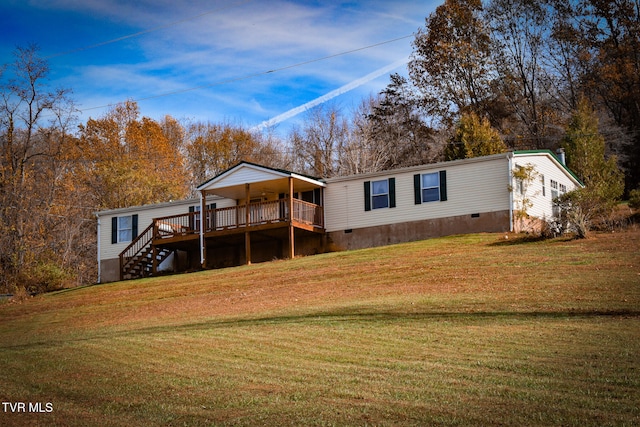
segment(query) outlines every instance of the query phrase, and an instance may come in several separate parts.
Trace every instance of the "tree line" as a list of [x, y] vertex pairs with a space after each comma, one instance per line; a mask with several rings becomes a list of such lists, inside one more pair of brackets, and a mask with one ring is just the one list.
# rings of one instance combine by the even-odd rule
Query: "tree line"
[[425, 19], [425, 25], [416, 32], [407, 77], [393, 73], [385, 89], [348, 110], [329, 103], [308, 111], [301, 124], [281, 138], [269, 129], [257, 133], [235, 123], [179, 121], [168, 115], [159, 121], [143, 116], [133, 100], [118, 104], [101, 116], [79, 124], [70, 89], [51, 89], [48, 81], [49, 67], [34, 45], [15, 49], [15, 61], [0, 69], [0, 290], [9, 292], [21, 286], [35, 293], [96, 280], [96, 211], [194, 197], [194, 186], [244, 160], [322, 177], [363, 173], [452, 159], [485, 155], [513, 149], [566, 149], [569, 164], [598, 197], [614, 199], [640, 186], [640, 3], [630, 0], [447, 0]]

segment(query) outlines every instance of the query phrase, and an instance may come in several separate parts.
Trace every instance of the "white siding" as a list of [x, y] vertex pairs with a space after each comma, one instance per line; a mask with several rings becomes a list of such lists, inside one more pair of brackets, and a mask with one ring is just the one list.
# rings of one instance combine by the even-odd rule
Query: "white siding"
[[[513, 167], [530, 165], [534, 165], [535, 176], [534, 180], [526, 189], [524, 196], [519, 192], [518, 183], [514, 180], [513, 185], [514, 193], [514, 209], [518, 209], [521, 205], [523, 197], [528, 198], [533, 205], [526, 210], [529, 216], [542, 219], [549, 218], [553, 216], [552, 206], [551, 181], [554, 180], [560, 185], [565, 185], [567, 193], [580, 187], [581, 185], [551, 154], [544, 152], [539, 153], [533, 153], [515, 154], [513, 160]], [[541, 177], [544, 176], [544, 193]]]
[[[154, 218], [183, 214], [189, 212], [189, 206], [200, 206], [200, 199], [192, 199], [167, 203], [120, 209], [98, 213], [100, 222], [99, 236], [100, 246], [100, 260], [112, 259], [118, 258], [120, 253], [131, 243], [129, 242], [112, 244], [112, 218], [137, 214], [138, 216], [138, 233], [142, 233], [152, 222]], [[236, 206], [236, 201], [231, 199], [207, 197], [207, 204], [216, 203], [217, 208], [232, 206]]]
[[[325, 225], [328, 232], [420, 220], [440, 218], [477, 213], [509, 210], [509, 171], [507, 154], [476, 159], [448, 162], [396, 170], [382, 173], [348, 177], [328, 180], [325, 192]], [[436, 172], [446, 170], [447, 176], [447, 201], [430, 202], [416, 205], [414, 201], [413, 174]], [[396, 179], [396, 207], [364, 211], [364, 182], [392, 178]]]

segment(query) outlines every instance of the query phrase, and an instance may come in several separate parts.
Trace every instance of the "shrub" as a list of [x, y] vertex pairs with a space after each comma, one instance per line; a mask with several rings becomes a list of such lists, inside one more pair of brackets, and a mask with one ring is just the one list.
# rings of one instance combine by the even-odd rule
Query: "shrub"
[[576, 237], [581, 238], [586, 238], [588, 234], [593, 218], [601, 215], [607, 210], [606, 203], [595, 196], [593, 192], [587, 191], [585, 188], [572, 191], [554, 199], [554, 203], [557, 209], [560, 213], [557, 221], [562, 231], [575, 233]]
[[27, 292], [31, 294], [35, 294], [63, 289], [70, 280], [70, 274], [58, 265], [51, 261], [43, 261], [30, 268], [26, 268], [22, 273], [22, 283]]
[[633, 209], [640, 209], [640, 188], [638, 188], [631, 191], [629, 197], [629, 207]]

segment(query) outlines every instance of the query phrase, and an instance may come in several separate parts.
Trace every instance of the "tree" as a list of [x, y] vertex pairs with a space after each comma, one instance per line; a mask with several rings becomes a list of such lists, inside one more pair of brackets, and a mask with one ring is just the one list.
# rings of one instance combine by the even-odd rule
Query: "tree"
[[581, 14], [576, 20], [575, 29], [580, 35], [584, 45], [585, 57], [588, 61], [588, 67], [582, 75], [584, 91], [596, 105], [606, 110], [619, 126], [621, 126], [632, 139], [632, 143], [624, 145], [621, 150], [624, 156], [621, 160], [626, 172], [626, 189], [630, 190], [640, 185], [640, 4], [635, 0], [581, 0], [579, 4]]
[[243, 160], [250, 161], [259, 161], [262, 146], [259, 137], [241, 127], [229, 124], [199, 123], [190, 124], [187, 128], [187, 141], [185, 149], [187, 166], [193, 183], [197, 185], [233, 166]]
[[128, 101], [117, 105], [100, 119], [89, 119], [86, 125], [80, 126], [80, 142], [81, 150], [84, 154], [81, 173], [83, 182], [88, 184], [86, 189], [93, 197], [93, 205], [100, 209], [111, 209], [139, 205], [183, 198], [188, 193], [188, 179], [183, 158], [179, 148], [166, 137], [160, 124], [149, 118], [144, 117], [140, 120], [138, 107], [135, 102]]
[[376, 139], [374, 127], [371, 118], [373, 110], [378, 103], [378, 99], [371, 96], [362, 101], [354, 112], [348, 139], [339, 158], [339, 168], [342, 174], [348, 175], [374, 172], [384, 170], [389, 161], [392, 157], [392, 145], [390, 141], [380, 140]]
[[444, 156], [446, 160], [452, 160], [484, 156], [506, 152], [507, 148], [501, 139], [499, 134], [490, 124], [487, 118], [480, 119], [475, 113], [468, 113], [462, 115], [456, 127], [454, 135], [444, 150]]
[[474, 112], [484, 115], [486, 111], [486, 105], [491, 97], [491, 83], [494, 78], [490, 65], [490, 52], [491, 46], [488, 28], [483, 20], [482, 13], [483, 8], [481, 0], [447, 0], [427, 18], [425, 28], [419, 30], [413, 43], [414, 49], [409, 66], [411, 79], [421, 92], [428, 114], [436, 116], [446, 125], [451, 124], [458, 115], [465, 111]]
[[552, 25], [548, 2], [533, 0], [491, 0], [486, 13], [491, 24], [492, 38], [495, 48], [493, 49], [496, 71], [500, 77], [497, 88], [504, 96], [512, 113], [517, 120], [511, 133], [515, 135], [523, 135], [530, 141], [529, 145], [534, 148], [548, 148], [554, 144], [549, 138], [559, 120], [553, 104], [553, 87], [548, 70], [544, 68], [543, 58], [548, 54]]
[[519, 165], [512, 171], [512, 175], [515, 180], [516, 189], [510, 187], [510, 191], [515, 192], [514, 201], [514, 208], [513, 215], [519, 231], [529, 231], [534, 224], [530, 221], [529, 209], [533, 208], [533, 203], [530, 197], [538, 194], [528, 194], [532, 183], [536, 180], [539, 174], [535, 169], [534, 165], [528, 163], [525, 165]]
[[616, 158], [612, 156], [607, 159], [605, 155], [606, 153], [605, 141], [598, 129], [598, 119], [589, 102], [583, 99], [579, 101], [577, 110], [573, 114], [567, 127], [566, 134], [561, 143], [565, 151], [568, 165], [591, 191], [596, 191], [613, 203], [621, 197], [624, 184], [621, 180], [620, 170], [617, 166]]
[[347, 143], [349, 136], [349, 126], [346, 119], [335, 105], [328, 105], [324, 104], [312, 109], [307, 112], [303, 126], [292, 130], [289, 136], [289, 143], [293, 152], [295, 168], [317, 177], [326, 178], [336, 176], [341, 174], [339, 158], [340, 160], [343, 150]]
[[567, 164], [585, 184], [585, 188], [577, 190], [564, 196], [559, 202], [569, 215], [580, 237], [584, 237], [589, 227], [596, 217], [605, 218], [621, 198], [624, 190], [624, 182], [622, 173], [617, 166], [617, 160], [613, 155], [607, 159], [605, 155], [605, 142], [598, 130], [598, 120], [591, 106], [586, 100], [582, 99], [579, 104], [568, 125], [566, 134], [562, 141], [562, 145], [566, 153]]
[[368, 122], [369, 137], [374, 145], [382, 147], [387, 156], [383, 169], [389, 169], [426, 163], [434, 159], [437, 155], [431, 145], [433, 130], [426, 122], [415, 87], [405, 78], [397, 74], [393, 74], [389, 77], [391, 81], [379, 95], [376, 100], [371, 106], [371, 112], [368, 117]]
[[37, 46], [16, 49], [14, 63], [7, 66], [1, 88], [0, 111], [0, 284], [7, 292], [19, 285], [34, 291], [59, 287], [65, 275], [64, 264], [60, 259], [60, 243], [58, 239], [66, 214], [59, 206], [66, 202], [59, 191], [62, 172], [67, 167], [60, 155], [70, 140], [69, 128], [73, 120], [73, 104], [68, 98], [68, 90], [49, 90], [47, 83], [49, 71], [48, 64], [38, 56]]

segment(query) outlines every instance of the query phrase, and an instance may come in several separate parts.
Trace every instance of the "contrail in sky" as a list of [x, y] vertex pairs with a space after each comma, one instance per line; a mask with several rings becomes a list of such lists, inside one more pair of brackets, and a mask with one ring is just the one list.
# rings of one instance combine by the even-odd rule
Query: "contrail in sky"
[[250, 130], [259, 131], [287, 120], [305, 111], [332, 99], [371, 81], [380, 76], [390, 72], [398, 67], [407, 63], [409, 58], [405, 58], [397, 61], [351, 82], [326, 94], [304, 104], [283, 113], [269, 120], [262, 122]]

